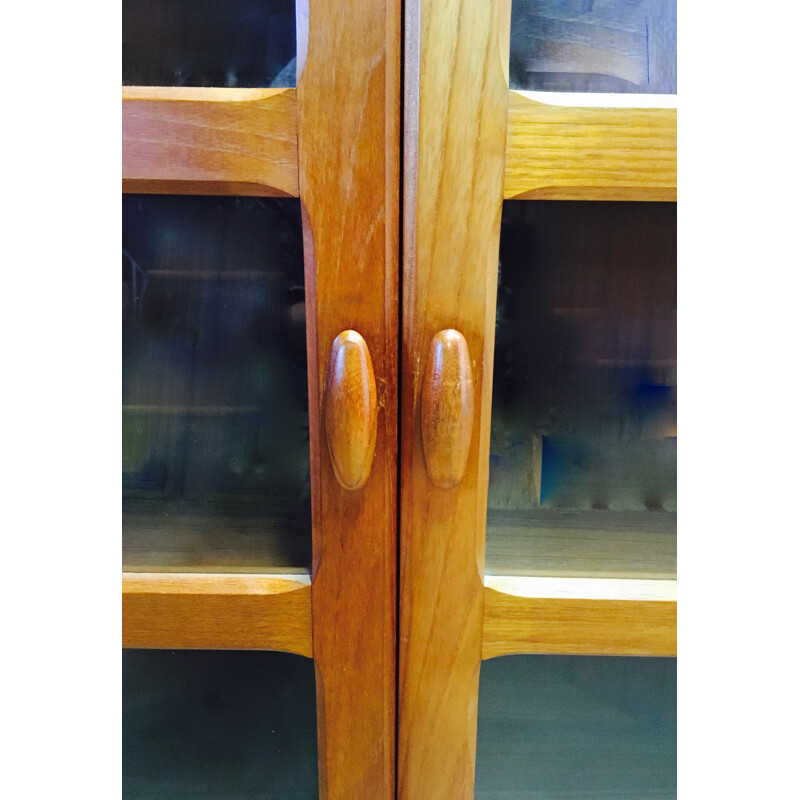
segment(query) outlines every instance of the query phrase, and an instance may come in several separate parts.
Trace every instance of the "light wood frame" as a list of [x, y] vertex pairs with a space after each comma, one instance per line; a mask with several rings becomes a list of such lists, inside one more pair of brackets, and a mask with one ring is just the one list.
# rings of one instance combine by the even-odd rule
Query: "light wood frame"
[[[491, 396], [500, 222], [503, 199], [606, 200], [676, 200], [676, 112], [674, 108], [600, 108], [548, 103], [508, 88], [510, 0], [463, 0], [448, 5], [432, 0], [411, 0], [406, 4], [402, 399], [401, 414], [400, 627], [398, 769], [399, 800], [470, 800], [474, 790], [479, 675], [481, 659], [516, 653], [675, 655], [677, 599], [674, 582], [601, 581], [602, 591], [591, 580], [551, 578], [549, 583], [484, 577]], [[446, 489], [434, 484], [426, 469], [423, 390], [427, 353], [434, 334], [452, 328], [464, 335], [471, 360], [474, 395], [471, 438], [463, 479]]]
[[[129, 647], [275, 649], [313, 657], [316, 669], [320, 796], [322, 800], [390, 799], [395, 796], [397, 411], [399, 214], [400, 0], [297, 0], [297, 89], [186, 89], [134, 87], [123, 88], [123, 192], [300, 197], [305, 251], [313, 548], [312, 575], [123, 573], [123, 645]], [[368, 481], [356, 491], [343, 488], [336, 479], [321, 421], [328, 359], [335, 336], [349, 328], [359, 332], [369, 348], [377, 387], [377, 439]]]

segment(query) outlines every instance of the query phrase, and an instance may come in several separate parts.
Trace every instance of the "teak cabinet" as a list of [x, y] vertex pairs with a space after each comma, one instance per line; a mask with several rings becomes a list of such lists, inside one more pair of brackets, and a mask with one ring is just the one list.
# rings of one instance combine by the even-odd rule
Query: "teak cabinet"
[[[573, 35], [569, 15], [546, 22], [561, 37], [559, 46], [543, 44], [529, 63], [511, 54], [511, 0], [412, 1], [388, 0], [296, 0], [296, 88], [124, 86], [123, 91], [123, 193], [144, 197], [131, 212], [132, 228], [163, 213], [159, 247], [180, 252], [189, 217], [205, 237], [192, 251], [203, 269], [143, 268], [138, 253], [125, 252], [131, 325], [168, 333], [131, 333], [130, 357], [156, 359], [179, 315], [190, 366], [186, 396], [158, 403], [136, 399], [141, 374], [132, 368], [124, 413], [168, 455], [153, 457], [131, 479], [123, 526], [123, 647], [136, 649], [285, 651], [314, 659], [320, 798], [328, 799], [467, 800], [474, 793], [481, 663], [512, 654], [672, 657], [676, 652], [674, 475], [674, 202], [676, 198], [676, 109], [656, 81], [649, 26], [643, 68], [632, 29], [606, 27], [598, 46], [585, 26]], [[253, 268], [254, 250], [262, 211], [237, 228], [224, 205], [150, 212], [145, 195], [299, 198], [304, 266], [304, 301], [280, 310], [281, 319], [305, 319], [311, 554], [288, 560], [259, 541], [258, 521], [229, 510], [233, 466], [214, 466], [217, 484], [207, 478], [217, 451], [239, 435], [251, 454], [266, 437], [280, 460], [293, 458], [265, 396], [238, 389], [250, 367], [273, 363], [256, 354], [231, 377], [224, 369], [238, 359], [214, 350], [226, 308], [244, 318], [257, 291], [268, 299], [273, 272]], [[564, 58], [577, 58], [607, 93], [648, 80], [657, 95], [547, 97], [509, 88], [509, 71], [540, 73], [556, 90]], [[523, 426], [493, 398], [496, 336], [503, 372], [530, 418]], [[218, 271], [209, 227], [215, 213], [241, 245]], [[245, 333], [265, 352], [290, 329], [264, 322], [266, 334]], [[239, 500], [266, 486], [261, 461], [252, 482], [236, 484]], [[181, 462], [180, 488], [172, 489], [160, 463]], [[518, 253], [535, 252], [540, 272], [513, 265]], [[180, 366], [171, 365], [153, 383], [181, 382]], [[217, 516], [202, 525], [189, 512], [198, 502]], [[196, 381], [221, 384], [203, 402]], [[611, 71], [596, 65], [604, 51], [615, 54]], [[560, 343], [557, 357], [536, 355], [552, 341]], [[275, 277], [275, 296], [298, 290]], [[498, 298], [498, 256], [507, 290]], [[186, 283], [155, 290], [158, 278]], [[165, 556], [161, 525], [171, 530]], [[163, 506], [173, 489], [181, 502]]]

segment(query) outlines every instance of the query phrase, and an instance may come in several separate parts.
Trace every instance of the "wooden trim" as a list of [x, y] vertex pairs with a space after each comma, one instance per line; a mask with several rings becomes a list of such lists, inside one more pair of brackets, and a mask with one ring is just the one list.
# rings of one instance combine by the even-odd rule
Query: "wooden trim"
[[[393, 800], [395, 789], [397, 424], [399, 158], [400, 0], [297, 0], [298, 53], [306, 53], [297, 88], [300, 198], [303, 217], [306, 283], [313, 536], [312, 626], [317, 685], [319, 775], [322, 800]], [[324, 434], [325, 381], [332, 345], [338, 334], [349, 329], [357, 330], [369, 350], [374, 371], [377, 414], [376, 439], [371, 468], [363, 486], [346, 488], [337, 479]]]
[[517, 91], [509, 91], [509, 99], [504, 191], [504, 199], [602, 200], [675, 201], [677, 196], [677, 111], [673, 108], [580, 108], [547, 104], [535, 101]]
[[[526, 597], [503, 593], [487, 586], [485, 590], [485, 610], [483, 630], [483, 659], [520, 653], [649, 656], [675, 656], [677, 652], [677, 601], [665, 599], [656, 600], [567, 597]], [[673, 581], [661, 581], [666, 584], [674, 585]]]
[[[400, 598], [398, 797], [402, 800], [467, 800], [473, 794], [484, 597], [482, 579], [487, 495], [491, 383], [508, 88], [504, 65], [509, 41], [510, 1], [465, 0], [447, 4], [432, 0], [409, 0], [406, 5], [402, 400]], [[435, 485], [426, 471], [421, 428], [422, 382], [432, 338], [447, 328], [462, 333], [470, 358], [475, 402], [463, 479], [448, 488]]]
[[296, 94], [294, 89], [181, 88], [165, 87], [125, 87], [122, 92], [123, 174], [123, 192], [279, 196], [298, 196], [296, 113]]
[[279, 650], [312, 657], [311, 623], [311, 591], [307, 580], [299, 580], [292, 576], [270, 576], [247, 574], [218, 575], [190, 573], [122, 573], [122, 591], [123, 647], [139, 648], [242, 649]]

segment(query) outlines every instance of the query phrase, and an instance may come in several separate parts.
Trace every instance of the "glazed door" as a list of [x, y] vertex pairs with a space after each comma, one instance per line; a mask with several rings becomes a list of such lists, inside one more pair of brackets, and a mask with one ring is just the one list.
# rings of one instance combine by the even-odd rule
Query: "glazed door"
[[390, 799], [395, 793], [396, 530], [400, 5], [392, 2], [236, 0], [232, 3], [126, 0], [123, 17], [123, 616], [126, 797], [210, 795]]
[[[398, 795], [408, 799], [530, 795], [529, 783], [549, 793], [638, 786], [632, 761], [654, 765], [658, 791], [669, 794], [675, 637], [675, 412], [674, 281], [675, 120], [667, 13], [657, 4], [626, 4], [646, 13], [634, 21], [614, 17], [616, 4], [524, 4], [495, 3], [407, 3], [405, 28], [403, 304], [399, 679], [396, 687], [395, 615], [399, 201], [399, 4], [314, 1], [289, 10], [281, 3], [144, 3], [126, 32], [123, 102], [124, 322], [123, 451], [123, 610], [126, 653], [126, 699], [133, 763], [145, 766], [129, 777], [129, 795], [215, 785], [227, 796], [258, 790], [348, 798], [395, 796], [395, 726], [398, 730]], [[588, 730], [605, 730], [621, 778], [604, 782], [567, 745]], [[533, 741], [589, 775], [585, 786], [560, 786], [528, 756]], [[210, 734], [184, 746], [180, 717], [190, 709], [200, 731], [217, 731], [230, 745], [219, 751]], [[644, 756], [627, 745], [652, 733]], [[172, 62], [166, 45], [178, 30], [179, 48]], [[202, 42], [195, 56], [182, 37]]]
[[675, 794], [676, 512], [676, 214], [675, 9], [669, 2], [552, 2], [548, 0], [440, 3], [420, 0], [406, 5], [404, 252], [398, 792], [400, 800], [464, 800], [468, 798], [669, 797]]

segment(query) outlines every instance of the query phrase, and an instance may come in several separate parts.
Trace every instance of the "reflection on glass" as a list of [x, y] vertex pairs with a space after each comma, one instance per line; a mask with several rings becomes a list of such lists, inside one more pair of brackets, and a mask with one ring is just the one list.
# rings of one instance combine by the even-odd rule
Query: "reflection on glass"
[[250, 800], [255, 797], [308, 800], [318, 797], [314, 662], [297, 655], [271, 652], [123, 650], [123, 796], [126, 800], [202, 798], [209, 800]]
[[676, 71], [676, 0], [512, 0], [510, 63], [510, 83], [512, 89], [547, 91], [675, 94], [677, 90]]
[[123, 32], [122, 51], [123, 85], [205, 86], [226, 87], [286, 87], [295, 85], [295, 0], [124, 0], [122, 7]]
[[676, 797], [676, 663], [675, 659], [523, 655], [491, 659], [482, 663], [479, 694], [475, 800], [571, 800], [588, 797], [597, 800], [664, 800]]
[[674, 573], [676, 506], [676, 216], [674, 204], [594, 203], [530, 201], [505, 204], [503, 215], [492, 408], [487, 565], [490, 574], [578, 574], [664, 577]]
[[123, 196], [123, 552], [126, 569], [247, 567], [262, 570], [306, 567], [310, 559], [310, 501], [305, 316], [301, 227], [298, 201], [286, 199], [148, 196]]

